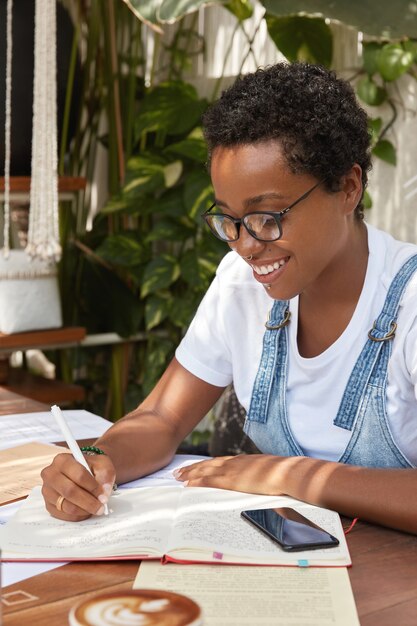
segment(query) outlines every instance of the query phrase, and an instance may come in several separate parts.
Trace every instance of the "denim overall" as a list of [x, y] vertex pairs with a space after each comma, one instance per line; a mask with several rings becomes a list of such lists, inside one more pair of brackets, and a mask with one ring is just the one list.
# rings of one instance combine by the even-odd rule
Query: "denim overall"
[[[350, 375], [338, 412], [333, 422], [337, 426], [351, 431], [350, 440], [338, 462], [362, 466], [407, 468], [414, 467], [395, 444], [389, 429], [386, 411], [386, 393], [388, 362], [391, 354], [400, 300], [410, 278], [417, 269], [417, 254], [404, 264], [391, 283], [382, 311], [368, 334], [368, 338]], [[244, 430], [262, 452], [282, 456], [305, 455], [292, 435], [288, 421], [286, 401], [288, 350], [287, 326], [290, 315], [287, 301], [275, 301], [264, 334], [262, 356], [253, 389], [250, 406], [245, 423]]]

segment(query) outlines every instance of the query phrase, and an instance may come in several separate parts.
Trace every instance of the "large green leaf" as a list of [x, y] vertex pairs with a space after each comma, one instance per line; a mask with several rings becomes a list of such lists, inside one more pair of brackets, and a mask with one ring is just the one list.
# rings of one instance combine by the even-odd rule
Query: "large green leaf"
[[169, 286], [177, 280], [180, 274], [180, 270], [178, 262], [174, 257], [167, 255], [162, 255], [162, 256], [151, 261], [146, 267], [144, 273], [141, 291], [141, 297], [143, 298], [152, 293]]
[[362, 54], [363, 66], [368, 75], [371, 76], [377, 72], [378, 70], [377, 60], [380, 53], [382, 47], [382, 43], [372, 42], [364, 42]]
[[170, 163], [164, 167], [164, 173], [165, 187], [169, 188], [174, 186], [178, 181], [181, 176], [183, 169], [183, 163], [179, 160]]
[[168, 315], [170, 307], [170, 300], [166, 298], [162, 297], [156, 294], [150, 296], [146, 299], [145, 310], [145, 322], [146, 330], [150, 330], [160, 324]]
[[204, 163], [207, 159], [207, 147], [203, 138], [191, 137], [187, 137], [186, 139], [170, 145], [166, 148], [166, 152], [181, 155], [200, 163]]
[[414, 61], [417, 62], [417, 41], [406, 40], [402, 42], [402, 43], [404, 50], [405, 50], [412, 53], [414, 57]]
[[373, 154], [388, 163], [392, 165], [396, 165], [396, 152], [395, 148], [391, 142], [382, 138], [373, 148], [372, 151]]
[[181, 329], [187, 328], [194, 315], [202, 296], [202, 292], [197, 293], [190, 291], [187, 295], [187, 297], [175, 299], [171, 301], [170, 306], [169, 318], [174, 325]]
[[371, 35], [384, 36], [390, 38], [401, 37], [405, 35], [417, 38], [416, 0], [378, 0], [351, 0], [347, 1], [323, 0], [273, 0], [261, 0], [268, 13], [278, 16], [284, 16], [303, 12], [311, 15], [318, 14], [328, 18], [334, 19], [355, 27], [359, 30]]
[[382, 118], [378, 117], [379, 118], [368, 118], [368, 126], [371, 136], [372, 140], [372, 144], [376, 143], [382, 128]]
[[413, 52], [404, 50], [401, 44], [386, 44], [381, 50], [377, 58], [377, 67], [382, 77], [387, 81], [392, 81], [397, 79], [402, 75], [409, 70], [414, 61], [414, 56]]
[[186, 209], [183, 198], [182, 191], [182, 185], [168, 190], [160, 196], [151, 200], [148, 206], [148, 213], [163, 214], [172, 217], [180, 217], [186, 214]]
[[165, 175], [164, 173], [166, 164], [163, 159], [154, 155], [143, 154], [130, 158], [127, 164], [125, 182], [122, 192], [122, 196], [126, 199], [132, 199], [157, 190], [165, 186]]
[[144, 364], [143, 385], [143, 391], [145, 396], [150, 393], [150, 392], [163, 373], [174, 353], [176, 345], [171, 339], [151, 335], [148, 344], [148, 348], [146, 353], [147, 358]]
[[138, 208], [137, 202], [135, 198], [125, 197], [121, 194], [119, 194], [109, 199], [105, 206], [100, 210], [100, 214], [108, 215], [110, 214], [122, 212], [126, 214], [133, 214], [137, 212]]
[[378, 106], [386, 100], [387, 96], [386, 90], [378, 85], [372, 78], [367, 75], [359, 81], [357, 87], [357, 93], [360, 99], [367, 104], [373, 106]]
[[194, 233], [194, 230], [187, 228], [173, 219], [165, 218], [158, 221], [147, 236], [146, 239], [147, 242], [158, 241], [177, 241], [181, 242]]
[[144, 132], [163, 130], [166, 133], [174, 135], [186, 133], [198, 123], [207, 105], [206, 100], [200, 100], [194, 87], [182, 81], [172, 81], [163, 83], [153, 89], [142, 101], [140, 111], [136, 121], [136, 132], [139, 137]]
[[372, 208], [372, 198], [368, 190], [366, 189], [365, 189], [363, 197], [363, 204], [365, 209], [369, 209]]
[[276, 17], [267, 13], [266, 20], [269, 34], [277, 47], [286, 57], [290, 61], [301, 60], [321, 64], [329, 67], [332, 60], [333, 40], [331, 31], [329, 27], [322, 18], [293, 15], [286, 17]]
[[195, 218], [207, 209], [210, 203], [213, 193], [211, 182], [208, 173], [203, 169], [193, 171], [186, 179], [184, 191], [184, 202], [188, 213], [190, 217]]
[[142, 263], [148, 258], [149, 253], [144, 244], [137, 240], [133, 234], [123, 234], [121, 233], [108, 236], [95, 251], [97, 255], [109, 263], [123, 267], [133, 267]]
[[185, 252], [180, 262], [181, 272], [181, 276], [190, 286], [194, 287], [207, 288], [215, 273], [217, 266], [217, 260], [212, 260], [205, 258], [194, 249]]

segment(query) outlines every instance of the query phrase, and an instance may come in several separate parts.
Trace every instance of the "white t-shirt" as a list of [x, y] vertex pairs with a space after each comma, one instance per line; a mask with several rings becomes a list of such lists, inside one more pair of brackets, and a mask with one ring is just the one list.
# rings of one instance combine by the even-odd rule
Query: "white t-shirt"
[[[408, 258], [417, 253], [417, 246], [397, 241], [387, 234], [368, 225], [369, 258], [364, 286], [352, 318], [343, 333], [327, 350], [312, 359], [300, 356], [297, 344], [298, 296], [290, 300], [289, 349], [287, 387], [287, 401], [289, 425], [296, 441], [306, 455], [329, 460], [338, 460], [346, 447], [351, 433], [333, 424], [348, 379], [374, 321], [381, 311], [389, 287], [396, 273]], [[234, 252], [229, 252], [220, 263], [216, 275], [176, 353], [176, 358], [188, 370], [198, 377], [216, 386], [226, 386], [232, 382], [239, 400], [247, 411], [261, 355], [265, 323], [273, 303], [263, 287], [253, 278], [251, 268]], [[390, 430], [397, 445], [410, 462], [417, 466], [417, 274], [410, 281], [402, 298], [397, 322], [398, 324], [388, 371], [387, 411]]]

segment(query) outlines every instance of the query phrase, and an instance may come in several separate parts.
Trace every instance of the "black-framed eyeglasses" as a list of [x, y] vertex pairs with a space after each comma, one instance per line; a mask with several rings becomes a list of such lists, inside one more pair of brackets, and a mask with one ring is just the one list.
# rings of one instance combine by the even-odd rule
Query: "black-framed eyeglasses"
[[276, 241], [282, 237], [282, 228], [281, 219], [286, 214], [295, 206], [308, 197], [323, 181], [320, 181], [312, 187], [290, 205], [284, 209], [278, 212], [264, 211], [247, 213], [243, 218], [233, 218], [232, 216], [222, 213], [210, 213], [216, 206], [215, 202], [202, 216], [214, 235], [219, 239], [225, 242], [233, 242], [238, 240], [240, 235], [240, 228], [242, 224], [251, 236], [260, 241], [265, 242]]

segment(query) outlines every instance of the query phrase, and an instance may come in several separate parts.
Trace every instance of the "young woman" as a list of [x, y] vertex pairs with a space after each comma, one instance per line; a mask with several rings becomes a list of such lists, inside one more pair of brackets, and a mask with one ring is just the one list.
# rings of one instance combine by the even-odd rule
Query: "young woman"
[[417, 248], [364, 224], [362, 199], [371, 159], [366, 114], [358, 105], [350, 85], [323, 68], [304, 64], [279, 64], [239, 79], [206, 113], [204, 123], [216, 202], [204, 217], [215, 235], [228, 243], [232, 251], [222, 260], [215, 278], [173, 360], [150, 396], [95, 443], [106, 454], [88, 457], [95, 479], [68, 455], [60, 455], [43, 473], [43, 492], [48, 512], [61, 519], [78, 520], [102, 512], [115, 478], [119, 483], [152, 472], [169, 462], [180, 443], [219, 398], [224, 388], [233, 381], [237, 396], [248, 413], [245, 430], [263, 454], [222, 457], [196, 464], [179, 472], [177, 478], [192, 486], [215, 487], [264, 494], [285, 494], [357, 517], [417, 534], [417, 277]]

